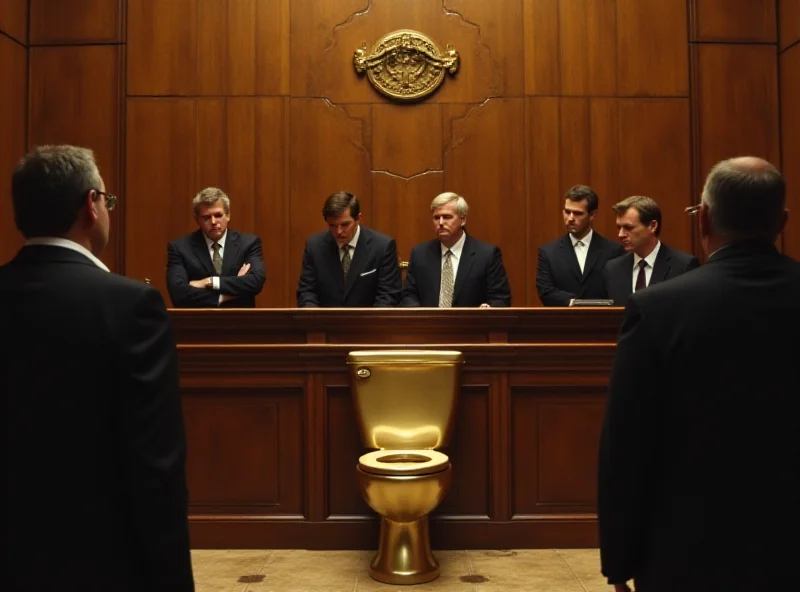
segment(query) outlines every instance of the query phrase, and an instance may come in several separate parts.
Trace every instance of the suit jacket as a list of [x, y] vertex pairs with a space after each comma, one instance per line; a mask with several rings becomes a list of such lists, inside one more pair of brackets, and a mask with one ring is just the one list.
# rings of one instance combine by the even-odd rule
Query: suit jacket
[[[452, 307], [477, 307], [486, 302], [493, 307], [506, 307], [511, 305], [511, 297], [508, 277], [503, 264], [501, 250], [494, 245], [478, 240], [467, 234], [456, 273], [452, 303]], [[411, 253], [409, 267], [404, 286], [401, 306], [438, 307], [441, 282], [442, 253], [441, 243], [437, 238], [414, 247]]]
[[580, 268], [573, 244], [568, 234], [539, 248], [536, 284], [539, 297], [544, 306], [569, 306], [571, 299], [600, 299], [606, 297], [603, 282], [603, 272], [605, 265], [609, 260], [624, 254], [624, 250], [620, 243], [610, 241], [593, 231], [587, 254], [583, 272]]
[[600, 446], [598, 508], [602, 570], [613, 584], [635, 577], [637, 592], [789, 590], [798, 588], [795, 563], [800, 547], [797, 537], [783, 538], [799, 528], [800, 439], [795, 408], [798, 390], [795, 368], [798, 360], [796, 338], [800, 333], [800, 264], [778, 253], [772, 244], [743, 243], [718, 250], [699, 270], [634, 294], [628, 300], [611, 375]]
[[[633, 292], [633, 274], [634, 256], [632, 252], [608, 261], [604, 271], [604, 283], [605, 297], [613, 300], [615, 306], [625, 306], [628, 298]], [[699, 266], [699, 261], [695, 256], [668, 247], [662, 242], [656, 259], [648, 287], [653, 285], [676, 277]]]
[[66, 582], [88, 592], [115, 589], [123, 592], [190, 591], [194, 589], [189, 549], [185, 463], [186, 446], [178, 380], [177, 354], [170, 319], [159, 292], [150, 286], [102, 270], [81, 253], [58, 246], [27, 246], [9, 263], [0, 268], [0, 307], [7, 312], [0, 348], [0, 391], [5, 399], [6, 427], [5, 523], [8, 527], [3, 589], [48, 592], [56, 582]]
[[353, 256], [346, 284], [339, 254], [339, 247], [329, 231], [323, 231], [308, 238], [303, 254], [302, 269], [297, 292], [297, 307], [395, 307], [399, 301], [401, 289], [401, 278], [395, 240], [388, 236], [361, 225], [359, 238]]
[[[220, 283], [220, 290], [199, 289], [189, 285], [189, 282], [217, 275], [202, 231], [198, 230], [169, 243], [168, 250], [167, 285], [173, 307], [180, 308], [255, 308], [255, 296], [261, 292], [266, 278], [266, 273], [262, 258], [262, 246], [260, 238], [251, 234], [241, 233], [228, 229], [223, 252], [222, 271], [219, 275]], [[245, 262], [251, 265], [247, 274], [238, 277], [239, 270]], [[227, 294], [235, 297], [219, 304], [220, 294]]]

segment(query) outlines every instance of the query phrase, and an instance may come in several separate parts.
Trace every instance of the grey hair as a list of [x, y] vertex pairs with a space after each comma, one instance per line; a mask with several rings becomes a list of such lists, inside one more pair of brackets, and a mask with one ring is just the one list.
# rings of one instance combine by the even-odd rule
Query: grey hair
[[707, 177], [702, 194], [702, 203], [707, 206], [712, 230], [717, 235], [730, 241], [753, 239], [775, 240], [782, 228], [786, 189], [784, 179], [776, 167], [764, 160], [753, 157], [738, 157], [721, 161], [712, 168]]
[[432, 211], [439, 207], [443, 206], [449, 203], [456, 202], [456, 209], [459, 216], [464, 217], [468, 214], [469, 207], [465, 199], [461, 196], [453, 192], [444, 192], [435, 197], [431, 203], [431, 209]]
[[222, 202], [225, 213], [229, 214], [230, 200], [226, 193], [220, 189], [215, 187], [206, 187], [195, 196], [193, 200], [193, 211], [197, 215], [200, 205], [214, 205], [218, 200]]

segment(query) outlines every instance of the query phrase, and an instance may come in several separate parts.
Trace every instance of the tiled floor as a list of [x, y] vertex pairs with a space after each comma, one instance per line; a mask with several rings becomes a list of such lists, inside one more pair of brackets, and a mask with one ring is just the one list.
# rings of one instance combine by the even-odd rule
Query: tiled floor
[[611, 589], [599, 572], [599, 557], [597, 549], [563, 550], [537, 550], [433, 551], [441, 565], [441, 576], [433, 582], [409, 587], [382, 584], [371, 579], [367, 573], [373, 551], [244, 550], [197, 550], [192, 552], [197, 592], [370, 592], [389, 591], [424, 592], [428, 591], [455, 592], [607, 592]]

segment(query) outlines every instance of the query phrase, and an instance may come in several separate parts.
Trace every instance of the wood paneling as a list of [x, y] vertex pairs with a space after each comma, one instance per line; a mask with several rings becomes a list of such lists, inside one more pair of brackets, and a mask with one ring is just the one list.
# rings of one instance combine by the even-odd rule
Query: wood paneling
[[4, 82], [0, 88], [0, 130], [4, 130], [0, 136], [0, 181], [5, 189], [2, 193], [4, 197], [0, 202], [0, 265], [12, 258], [23, 243], [22, 237], [17, 230], [14, 221], [13, 211], [9, 189], [11, 176], [16, 164], [26, 151], [26, 127], [27, 111], [26, 107], [27, 87], [27, 53], [26, 48], [10, 38], [0, 34], [0, 74]]
[[776, 13], [776, 0], [690, 0], [692, 23], [691, 29], [693, 41], [737, 41], [775, 43], [777, 36]]
[[[355, 477], [356, 459], [366, 451], [360, 439], [346, 368], [346, 353], [361, 346], [365, 327], [369, 328], [371, 347], [388, 347], [398, 332], [420, 347], [458, 349], [464, 353], [462, 384], [451, 441], [444, 451], [453, 465], [453, 484], [431, 517], [431, 536], [435, 548], [474, 548], [579, 547], [596, 545], [595, 502], [596, 461], [605, 390], [622, 309], [508, 309], [490, 310], [337, 310], [268, 310], [172, 311], [178, 347], [187, 430], [192, 537], [194, 547], [249, 548], [261, 546], [320, 549], [375, 548], [377, 516], [364, 502]], [[263, 342], [251, 327], [260, 327], [264, 340], [272, 340], [273, 331], [294, 336], [285, 343]], [[208, 327], [224, 328], [209, 341]], [[509, 342], [515, 331], [520, 343]]]
[[800, 44], [795, 44], [780, 55], [782, 152], [782, 171], [787, 184], [787, 206], [790, 211], [790, 216], [784, 235], [784, 252], [800, 261]]
[[27, 45], [28, 41], [28, 0], [4, 0], [0, 5], [0, 32], [12, 38], [23, 45]]
[[559, 21], [559, 0], [524, 0], [524, 41], [525, 91], [526, 95], [560, 95], [560, 68], [553, 65], [559, 63], [559, 27], [555, 26]]
[[661, 0], [654, 2], [644, 2], [640, 0], [617, 0], [617, 44], [618, 96], [688, 96], [689, 87], [686, 0]]
[[30, 45], [56, 45], [98, 43], [120, 43], [123, 39], [123, 24], [125, 7], [123, 0], [50, 0], [30, 0]]
[[[525, 148], [524, 99], [493, 99], [479, 105], [447, 105], [443, 107], [445, 154], [445, 191], [453, 191], [463, 196], [471, 207], [467, 220], [467, 230], [477, 238], [494, 243], [501, 248], [512, 291], [512, 304], [523, 305], [527, 303], [526, 291], [527, 255], [524, 248], [526, 224], [522, 212], [527, 216], [525, 200], [525, 169], [524, 160]], [[480, 169], [476, 171], [475, 163], [481, 163]]]
[[442, 147], [442, 123], [441, 106], [436, 104], [422, 104], [411, 109], [402, 105], [380, 104], [373, 107], [372, 145], [372, 169], [403, 177], [409, 177], [429, 171], [439, 171], [443, 168]]
[[120, 213], [127, 210], [126, 195], [121, 184], [123, 176], [121, 169], [121, 125], [123, 60], [121, 47], [112, 45], [30, 47], [30, 145], [69, 144], [88, 147], [93, 150], [108, 191], [120, 196], [120, 208], [111, 214], [111, 236], [108, 246], [99, 256], [112, 271], [120, 271], [123, 267], [121, 246], [123, 241]]
[[617, 96], [616, 37], [617, 33], [616, 14], [616, 0], [559, 0], [559, 51], [560, 59], [558, 63], [561, 79], [561, 94], [567, 96]]
[[792, 45], [800, 41], [800, 0], [778, 0], [779, 48], [783, 50]]
[[693, 72], [693, 103], [696, 177], [695, 194], [699, 196], [705, 176], [715, 163], [726, 158], [745, 155], [759, 156], [775, 163], [780, 162], [779, 99], [776, 46], [772, 45], [734, 45], [698, 44], [692, 46]]

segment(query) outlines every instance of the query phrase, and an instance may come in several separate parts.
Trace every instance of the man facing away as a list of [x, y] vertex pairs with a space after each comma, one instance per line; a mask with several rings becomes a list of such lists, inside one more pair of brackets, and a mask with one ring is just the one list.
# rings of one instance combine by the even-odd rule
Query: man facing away
[[476, 239], [465, 231], [468, 211], [468, 204], [462, 196], [452, 192], [445, 192], [434, 198], [431, 204], [432, 220], [435, 239], [415, 246], [412, 250], [401, 302], [401, 306], [434, 307], [506, 307], [511, 305], [511, 296], [509, 284], [500, 249], [494, 245]]
[[544, 306], [568, 306], [576, 299], [604, 299], [603, 272], [606, 262], [625, 253], [622, 246], [605, 238], [592, 229], [599, 204], [598, 196], [593, 189], [585, 185], [575, 185], [564, 195], [562, 215], [567, 234], [539, 248], [536, 284], [539, 297]]
[[394, 307], [398, 304], [401, 288], [401, 279], [395, 240], [361, 224], [360, 204], [356, 196], [343, 190], [329, 195], [322, 208], [322, 214], [329, 228], [308, 238], [303, 252], [302, 269], [297, 292], [297, 304], [298, 308], [309, 307]]
[[199, 229], [168, 244], [167, 286], [173, 306], [177, 308], [255, 308], [255, 296], [261, 292], [266, 278], [266, 273], [262, 258], [262, 240], [256, 235], [234, 231], [228, 228], [230, 217], [230, 199], [220, 188], [208, 187], [199, 192], [193, 200], [194, 219]]
[[743, 592], [797, 589], [796, 561], [800, 548], [796, 534], [800, 525], [800, 432], [797, 425], [797, 347], [791, 344], [800, 332], [800, 264], [778, 252], [773, 244], [787, 221], [784, 180], [774, 166], [759, 158], [742, 157], [719, 162], [709, 173], [700, 205], [686, 210], [697, 213], [706, 263], [698, 269], [629, 297], [611, 375], [600, 445], [598, 507], [602, 572], [618, 592], [629, 590], [627, 582], [633, 579], [637, 592]]
[[117, 198], [107, 192], [90, 149], [65, 146], [40, 146], [24, 157], [12, 175], [12, 194], [16, 226], [28, 241], [11, 262], [0, 268], [0, 307], [8, 313], [4, 323], [5, 335], [0, 344], [0, 390], [5, 400], [5, 480], [6, 568], [2, 583], [4, 590], [39, 592], [61, 587], [92, 592], [186, 592], [194, 589], [188, 537], [184, 426], [178, 387], [177, 354], [169, 317], [159, 292], [150, 286], [111, 273], [97, 257], [109, 240], [109, 212], [113, 209]]
[[616, 223], [618, 230], [618, 236], [627, 254], [608, 261], [604, 271], [604, 283], [605, 297], [613, 300], [615, 306], [625, 306], [628, 298], [632, 293], [644, 289], [648, 286], [674, 278], [699, 266], [699, 261], [693, 255], [673, 249], [662, 243], [659, 238], [661, 231], [661, 209], [653, 199], [643, 196], [632, 196], [616, 204], [612, 208], [617, 214]]

